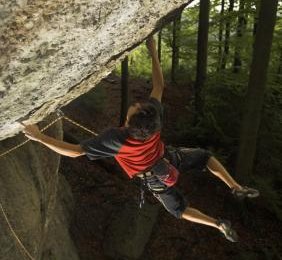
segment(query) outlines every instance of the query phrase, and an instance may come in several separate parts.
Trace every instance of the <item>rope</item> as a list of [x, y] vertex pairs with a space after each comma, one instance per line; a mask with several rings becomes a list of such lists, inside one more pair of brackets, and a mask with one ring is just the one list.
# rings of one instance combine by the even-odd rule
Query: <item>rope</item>
[[83, 126], [77, 122], [65, 116], [62, 117], [71, 123], [90, 133], [96, 136], [98, 135], [97, 133]]
[[35, 258], [33, 258], [26, 248], [18, 237], [11, 225], [6, 213], [5, 212], [1, 202], [0, 203], [0, 207], [4, 217], [6, 221], [11, 232], [16, 240], [18, 244], [19, 246], [20, 244], [20, 249], [22, 249], [28, 258], [32, 260], [35, 260]]
[[[15, 239], [20, 249], [22, 249], [26, 257], [31, 260], [35, 260], [26, 248], [14, 230], [9, 220], [2, 204], [0, 200], [0, 207], [6, 222], [8, 226], [10, 231]], [[83, 126], [77, 122], [65, 116], [61, 110], [58, 110], [58, 117], [43, 128], [40, 130], [43, 132], [51, 126], [58, 121], [62, 119], [66, 119], [69, 122], [92, 134], [96, 136], [98, 135], [97, 133]], [[23, 142], [0, 154], [0, 158], [23, 146], [24, 145], [30, 141], [30, 139], [28, 139]]]
[[[0, 154], [0, 158], [8, 154], [24, 145], [30, 141], [30, 139], [28, 139], [23, 142], [19, 144], [4, 152]], [[59, 117], [53, 121], [43, 128], [42, 127], [41, 131], [44, 131], [58, 121], [63, 117], [61, 116]]]
[[[72, 124], [77, 126], [85, 131], [86, 131], [96, 136], [98, 135], [97, 133], [84, 126], [77, 122], [64, 115], [62, 111], [59, 110], [58, 112], [59, 116], [58, 118], [51, 122], [43, 128], [40, 130], [43, 132], [55, 123], [61, 119], [64, 119]], [[28, 139], [19, 144], [4, 152], [0, 154], [0, 158], [8, 154], [24, 145], [30, 141], [30, 139]]]

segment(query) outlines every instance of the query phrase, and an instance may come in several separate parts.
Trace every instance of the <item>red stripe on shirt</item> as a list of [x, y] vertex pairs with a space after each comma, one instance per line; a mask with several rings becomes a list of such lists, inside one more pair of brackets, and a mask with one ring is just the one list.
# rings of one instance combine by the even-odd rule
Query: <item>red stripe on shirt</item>
[[163, 157], [164, 151], [164, 145], [160, 138], [160, 132], [155, 133], [149, 140], [142, 141], [131, 138], [127, 138], [115, 157], [120, 165], [128, 175], [131, 179], [135, 175], [146, 170], [147, 169], [152, 167], [159, 159]]

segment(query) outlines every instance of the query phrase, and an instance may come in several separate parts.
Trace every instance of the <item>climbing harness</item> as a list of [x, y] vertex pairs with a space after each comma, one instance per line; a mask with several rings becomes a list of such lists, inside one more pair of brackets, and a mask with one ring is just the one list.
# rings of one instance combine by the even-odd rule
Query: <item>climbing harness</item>
[[[25, 257], [31, 260], [35, 260], [35, 259], [29, 252], [21, 241], [20, 239], [14, 230], [12, 226], [1, 202], [3, 200], [0, 200], [0, 208], [6, 222], [12, 235], [16, 241], [18, 247]], [[96, 136], [98, 135], [97, 133], [84, 126], [77, 122], [64, 115], [64, 114], [61, 110], [57, 110], [57, 113], [58, 117], [43, 128], [40, 131], [44, 132], [47, 129], [58, 121], [62, 119], [64, 119], [69, 122], [78, 127]], [[0, 154], [0, 158], [5, 156], [13, 151], [14, 151], [21, 147], [30, 141], [30, 139], [28, 139], [23, 142], [15, 146]]]
[[152, 175], [151, 172], [147, 172], [137, 175], [140, 179], [140, 195], [139, 208], [141, 209], [142, 207], [145, 203], [145, 190], [147, 187], [147, 177], [148, 177]]

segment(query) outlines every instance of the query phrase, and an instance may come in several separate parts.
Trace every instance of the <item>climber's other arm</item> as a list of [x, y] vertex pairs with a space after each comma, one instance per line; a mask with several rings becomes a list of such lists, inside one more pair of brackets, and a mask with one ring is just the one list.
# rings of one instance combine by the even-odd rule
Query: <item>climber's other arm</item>
[[35, 141], [39, 142], [46, 146], [52, 150], [62, 155], [70, 157], [76, 157], [84, 155], [85, 153], [82, 149], [80, 145], [72, 144], [62, 141], [56, 139], [46, 135], [42, 133], [36, 125], [26, 125], [22, 124], [24, 127], [23, 131], [28, 138]]
[[155, 41], [151, 35], [147, 40], [146, 43], [150, 56], [151, 54], [152, 60], [152, 73], [153, 89], [150, 95], [150, 97], [154, 97], [155, 98], [159, 101], [161, 102], [163, 92], [164, 88], [164, 81], [162, 72], [158, 57], [157, 51], [156, 49], [156, 45]]

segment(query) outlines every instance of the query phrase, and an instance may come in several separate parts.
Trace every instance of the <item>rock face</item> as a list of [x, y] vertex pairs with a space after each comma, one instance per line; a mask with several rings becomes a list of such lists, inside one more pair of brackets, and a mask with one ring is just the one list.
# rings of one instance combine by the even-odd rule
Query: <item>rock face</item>
[[[0, 201], [11, 225], [13, 229], [31, 256], [35, 259], [49, 260], [54, 259], [78, 259], [77, 253], [69, 234], [68, 229], [68, 220], [73, 203], [70, 191], [67, 184], [58, 172], [60, 157], [41, 145], [34, 142], [29, 143], [0, 159]], [[0, 259], [11, 259], [16, 260], [29, 259], [22, 249], [11, 231], [2, 211], [0, 211]], [[47, 134], [57, 138], [62, 138], [62, 130], [60, 122], [55, 124], [48, 130]], [[1, 142], [0, 152], [20, 142], [23, 137], [19, 137]]]
[[104, 241], [104, 250], [106, 255], [114, 259], [140, 259], [143, 252], [145, 246], [150, 236], [158, 214], [159, 206], [153, 205], [147, 202], [143, 205], [142, 209], [139, 208], [136, 202], [125, 204], [123, 208], [116, 214], [111, 223], [108, 229], [106, 237]]
[[28, 123], [34, 123], [40, 121], [47, 115], [93, 87], [104, 77], [112, 71], [116, 63], [120, 61], [128, 51], [146, 38], [158, 25], [159, 20], [171, 12], [183, 7], [187, 0], [99, 0], [95, 1], [85, 0], [48, 1], [40, 0], [35, 1], [19, 0], [5, 0], [0, 3], [0, 109], [0, 140], [14, 135], [22, 129], [17, 120], [24, 120]]

